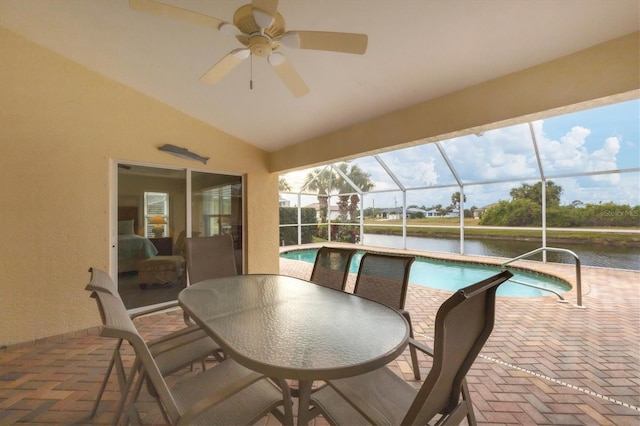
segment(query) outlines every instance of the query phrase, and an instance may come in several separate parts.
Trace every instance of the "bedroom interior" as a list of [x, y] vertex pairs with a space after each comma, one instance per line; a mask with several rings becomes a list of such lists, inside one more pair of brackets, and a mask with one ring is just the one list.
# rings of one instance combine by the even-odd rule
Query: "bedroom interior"
[[[117, 168], [118, 183], [117, 208], [118, 251], [117, 267], [119, 291], [127, 308], [131, 309], [174, 300], [187, 283], [186, 263], [183, 252], [185, 239], [189, 237], [231, 234], [234, 240], [238, 273], [242, 273], [243, 267], [242, 223], [243, 209], [242, 177], [183, 169], [177, 169], [118, 163]], [[190, 216], [187, 210], [187, 203], [190, 207]]]

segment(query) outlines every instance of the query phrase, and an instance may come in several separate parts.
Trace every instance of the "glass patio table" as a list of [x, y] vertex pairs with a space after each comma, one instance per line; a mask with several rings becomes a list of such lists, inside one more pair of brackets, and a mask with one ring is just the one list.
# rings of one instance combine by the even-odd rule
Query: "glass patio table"
[[290, 379], [298, 381], [299, 391], [298, 424], [307, 424], [309, 417], [309, 402], [313, 381], [331, 380], [357, 375], [382, 367], [400, 355], [406, 347], [409, 336], [408, 324], [402, 315], [387, 306], [347, 293], [317, 285], [307, 281], [287, 276], [260, 274], [251, 274], [202, 281], [186, 288], [179, 295], [179, 301], [184, 310], [223, 348], [226, 354], [245, 367], [276, 379]]

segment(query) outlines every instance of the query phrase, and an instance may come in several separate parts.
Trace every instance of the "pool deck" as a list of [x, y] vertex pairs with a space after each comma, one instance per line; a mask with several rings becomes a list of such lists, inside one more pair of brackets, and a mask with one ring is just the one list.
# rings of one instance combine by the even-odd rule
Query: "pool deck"
[[[575, 289], [567, 294], [568, 304], [557, 303], [554, 296], [531, 298], [498, 297], [495, 331], [467, 376], [478, 424], [543, 424], [640, 425], [640, 272], [586, 267], [582, 267], [583, 308], [575, 307]], [[86, 330], [0, 349], [0, 424], [110, 424], [118, 395], [116, 381], [113, 376], [97, 416], [91, 420], [89, 413], [115, 343], [113, 339], [100, 338], [97, 327]], [[433, 334], [433, 323], [437, 309], [450, 293], [410, 284], [406, 306], [410, 310], [417, 339], [430, 343]], [[135, 320], [143, 337], [152, 338], [184, 326], [180, 311], [168, 311]], [[571, 265], [519, 262], [517, 266], [532, 267], [541, 272], [557, 275], [573, 284], [575, 280], [575, 268]], [[160, 410], [144, 389], [138, 405], [143, 424], [164, 424]], [[281, 258], [280, 269], [282, 274], [309, 278], [313, 264]], [[411, 372], [409, 355], [407, 351], [390, 365], [412, 385], [419, 386]], [[429, 257], [455, 258], [459, 260], [499, 264], [504, 260], [428, 253]], [[198, 372], [187, 369], [171, 377], [170, 382]], [[131, 348], [124, 349], [124, 363], [131, 366], [133, 359]], [[276, 425], [275, 419], [268, 415], [257, 424]], [[428, 359], [421, 357], [424, 378], [429, 370]], [[328, 424], [321, 417], [312, 422], [318, 426]], [[352, 289], [355, 276], [351, 276], [348, 289]]]
[[[559, 303], [554, 295], [533, 298], [499, 297], [496, 309], [496, 321], [493, 333], [467, 376], [478, 424], [563, 424], [640, 425], [640, 271], [634, 271], [587, 267], [581, 267], [583, 309], [576, 306], [576, 265], [518, 261], [512, 265], [563, 278], [575, 288], [564, 295], [569, 303]], [[451, 293], [410, 284], [405, 307], [410, 312], [417, 339], [429, 343], [432, 339], [435, 314], [439, 306]], [[436, 258], [499, 265], [507, 259], [361, 247], [366, 250], [403, 253]], [[281, 273], [309, 279], [313, 264], [280, 258]], [[409, 354], [407, 351], [393, 363], [393, 368], [409, 382], [417, 386], [412, 373]], [[348, 280], [347, 291], [352, 291], [356, 277], [354, 273]], [[428, 371], [428, 364], [424, 364], [423, 379]]]

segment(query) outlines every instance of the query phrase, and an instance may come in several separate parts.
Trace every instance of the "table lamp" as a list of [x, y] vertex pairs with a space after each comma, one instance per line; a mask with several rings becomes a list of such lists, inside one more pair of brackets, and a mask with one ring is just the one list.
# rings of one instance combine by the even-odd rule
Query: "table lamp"
[[156, 214], [149, 222], [149, 223], [154, 225], [153, 230], [154, 236], [155, 238], [159, 238], [163, 236], [164, 232], [164, 225], [167, 224], [167, 223], [163, 216], [157, 215]]

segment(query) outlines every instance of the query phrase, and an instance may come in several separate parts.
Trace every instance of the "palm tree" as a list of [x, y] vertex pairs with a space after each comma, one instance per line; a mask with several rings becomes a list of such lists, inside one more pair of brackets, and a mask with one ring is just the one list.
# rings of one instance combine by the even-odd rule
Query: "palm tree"
[[[356, 190], [344, 179], [340, 175], [337, 179], [335, 186], [338, 189], [339, 195], [338, 207], [340, 216], [340, 220], [344, 223], [348, 221], [349, 204], [349, 200], [350, 196], [347, 194]], [[337, 166], [344, 175], [348, 176], [349, 163], [341, 163]]]
[[[461, 199], [461, 195], [459, 191], [452, 193], [451, 199], [452, 203], [451, 205], [453, 209], [458, 209], [459, 211]], [[466, 194], [465, 194], [462, 201], [466, 203], [467, 199]]]
[[[370, 178], [370, 174], [365, 172], [358, 166], [354, 164], [350, 166], [348, 163], [340, 163], [337, 167], [343, 175], [347, 177], [351, 182], [349, 182], [340, 175], [337, 180], [335, 187], [338, 189], [339, 195], [338, 205], [340, 213], [341, 222], [346, 223], [350, 221], [355, 222], [357, 217], [358, 205], [360, 201], [358, 194], [354, 192], [358, 189], [365, 192], [370, 190], [374, 185]], [[352, 226], [343, 226], [340, 227], [337, 240], [342, 241], [355, 242], [358, 240], [357, 235], [357, 230]], [[356, 186], [354, 188], [351, 183]]]
[[[363, 192], [368, 192], [374, 187], [374, 183], [371, 180], [370, 174], [364, 171], [356, 165], [353, 164], [347, 175], [356, 186]], [[350, 198], [349, 211], [350, 221], [356, 221], [357, 213], [359, 209], [358, 205], [360, 201], [358, 194], [352, 194]]]
[[310, 191], [318, 191], [318, 198], [321, 223], [326, 223], [328, 214], [328, 196], [331, 182], [335, 180], [335, 174], [329, 169], [315, 169], [307, 175], [307, 182], [310, 182], [307, 187]]
[[337, 166], [343, 174], [348, 177], [351, 182], [357, 187], [355, 188], [343, 178], [339, 177], [336, 186], [338, 188], [340, 200], [338, 204], [340, 209], [341, 219], [344, 223], [348, 220], [355, 221], [359, 207], [360, 197], [354, 192], [358, 189], [365, 193], [374, 187], [370, 174], [361, 169], [358, 165], [354, 164], [350, 166], [348, 163], [341, 163]]
[[279, 191], [282, 192], [286, 192], [291, 191], [291, 187], [290, 186], [284, 177], [280, 176], [282, 177], [279, 177]]

